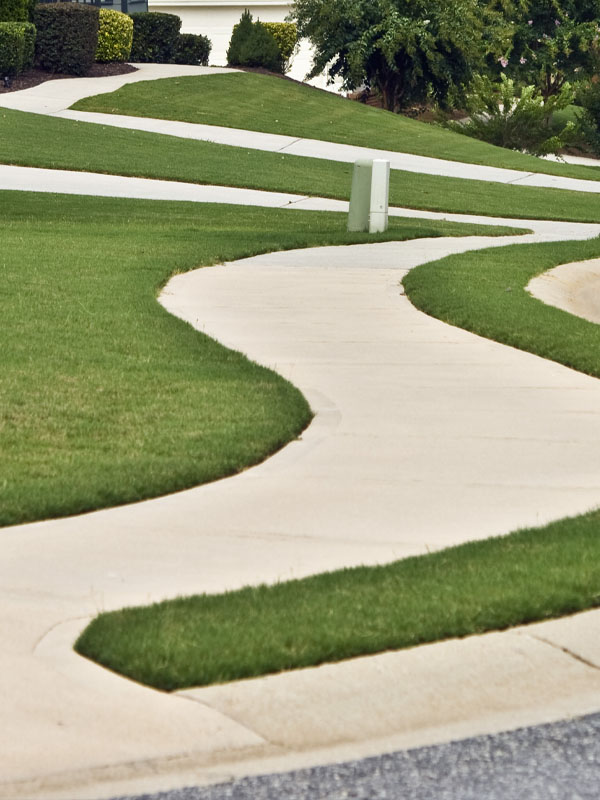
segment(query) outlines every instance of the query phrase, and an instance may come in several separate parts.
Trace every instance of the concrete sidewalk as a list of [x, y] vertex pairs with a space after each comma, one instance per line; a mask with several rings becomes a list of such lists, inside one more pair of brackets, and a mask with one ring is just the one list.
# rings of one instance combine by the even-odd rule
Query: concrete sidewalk
[[[170, 696], [139, 687], [77, 657], [70, 648], [77, 633], [96, 611], [186, 594], [296, 577], [342, 566], [382, 562], [582, 511], [598, 503], [600, 470], [600, 383], [566, 368], [449, 327], [416, 311], [400, 293], [399, 281], [407, 268], [443, 254], [503, 244], [498, 238], [472, 237], [279, 253], [176, 277], [166, 288], [162, 304], [203, 330], [290, 377], [306, 394], [318, 415], [304, 435], [267, 462], [234, 478], [145, 503], [3, 530], [0, 563], [0, 620], [3, 633], [0, 750], [3, 759], [1, 798], [94, 798], [326, 761], [553, 719], [599, 708], [598, 672], [562, 651], [562, 640], [575, 629], [574, 652], [588, 653], [589, 625], [596, 624], [596, 613], [580, 618], [583, 628], [492, 635], [280, 676]], [[575, 236], [578, 226], [565, 226], [562, 235]]]
[[135, 64], [139, 72], [105, 78], [53, 80], [27, 90], [0, 95], [0, 107], [9, 108], [110, 126], [147, 131], [184, 138], [215, 142], [233, 146], [350, 163], [360, 158], [383, 158], [389, 160], [392, 169], [434, 175], [548, 188], [558, 188], [595, 193], [600, 191], [600, 169], [598, 181], [585, 180], [470, 164], [397, 152], [224, 127], [128, 116], [71, 111], [70, 106], [80, 99], [93, 95], [114, 91], [123, 85], [134, 82], [189, 75], [209, 76], [213, 74], [239, 71], [222, 68], [142, 64]]
[[[168, 695], [138, 686], [76, 656], [70, 647], [88, 618], [100, 611], [203, 591], [213, 592], [263, 581], [271, 582], [355, 564], [378, 563], [578, 513], [598, 504], [600, 488], [600, 382], [570, 369], [452, 328], [415, 310], [401, 293], [400, 280], [410, 267], [447, 254], [517, 242], [586, 238], [600, 234], [600, 225], [517, 221], [534, 232], [525, 237], [441, 239], [276, 253], [179, 276], [169, 283], [160, 300], [170, 312], [291, 379], [306, 394], [317, 416], [304, 434], [268, 461], [235, 477], [151, 501], [71, 518], [3, 529], [0, 556], [1, 703], [3, 724], [0, 730], [0, 798], [88, 800], [324, 762], [552, 720], [600, 709], [596, 611], [566, 620], [255, 680]], [[62, 173], [35, 171], [35, 189], [43, 181], [67, 180]], [[412, 216], [461, 220], [462, 216], [411, 212]], [[318, 197], [291, 206], [321, 207]], [[256, 203], [275, 202], [256, 193]]]

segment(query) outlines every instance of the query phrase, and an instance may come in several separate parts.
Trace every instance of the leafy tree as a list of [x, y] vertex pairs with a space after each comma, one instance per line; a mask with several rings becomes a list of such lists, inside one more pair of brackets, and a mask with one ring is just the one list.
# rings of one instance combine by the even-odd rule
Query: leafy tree
[[431, 96], [443, 107], [459, 100], [477, 72], [483, 68], [486, 54], [490, 53], [499, 58], [510, 45], [511, 30], [500, 7], [507, 4], [480, 0], [295, 0], [291, 16], [297, 21], [299, 36], [309, 39], [314, 49], [313, 68], [308, 77], [313, 77], [327, 70], [331, 79], [341, 78], [345, 89], [353, 89], [365, 84], [381, 91], [386, 109], [395, 111]]
[[518, 82], [537, 86], [545, 100], [559, 93], [564, 84], [595, 74], [598, 70], [599, 58], [598, 42], [599, 38], [600, 0], [528, 0], [523, 2], [512, 16], [514, 32], [512, 44], [498, 60], [499, 67]]

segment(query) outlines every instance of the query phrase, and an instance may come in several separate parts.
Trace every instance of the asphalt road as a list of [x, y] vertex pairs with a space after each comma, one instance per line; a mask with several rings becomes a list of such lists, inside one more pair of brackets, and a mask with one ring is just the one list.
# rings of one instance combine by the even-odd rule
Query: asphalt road
[[332, 766], [301, 770], [289, 773], [248, 778], [206, 788], [189, 788], [126, 799], [131, 800], [344, 800], [556, 800], [598, 800], [600, 796], [600, 713], [582, 718], [490, 736], [484, 736], [453, 743], [391, 754]]

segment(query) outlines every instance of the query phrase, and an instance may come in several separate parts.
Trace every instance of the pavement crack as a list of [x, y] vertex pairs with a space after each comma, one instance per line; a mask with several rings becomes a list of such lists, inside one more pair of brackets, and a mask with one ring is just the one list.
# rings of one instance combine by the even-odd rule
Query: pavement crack
[[302, 141], [302, 137], [298, 138], [297, 138], [280, 148], [277, 152], [282, 152], [288, 148], [293, 146], [293, 145]]
[[278, 207], [282, 208], [287, 208], [301, 202], [311, 199], [310, 196], [300, 196], [296, 199], [292, 200], [290, 200]]
[[526, 635], [533, 639], [549, 646], [556, 650], [558, 650], [575, 660], [597, 671], [600, 671], [600, 665], [595, 663], [564, 646], [558, 644], [541, 636], [528, 633]]
[[526, 173], [519, 177], [509, 181], [506, 183], [509, 185], [517, 183], [531, 177], [535, 177], [536, 173], [533, 173], [529, 172], [531, 173]]

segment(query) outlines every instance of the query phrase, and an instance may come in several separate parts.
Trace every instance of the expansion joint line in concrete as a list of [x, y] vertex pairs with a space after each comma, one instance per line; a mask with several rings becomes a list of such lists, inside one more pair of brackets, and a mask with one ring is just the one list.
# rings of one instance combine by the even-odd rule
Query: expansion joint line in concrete
[[527, 633], [522, 635], [524, 635], [531, 639], [541, 642], [543, 644], [547, 645], [553, 649], [563, 653], [574, 660], [596, 671], [600, 671], [600, 666], [592, 661], [589, 660], [565, 646], [556, 643], [547, 638], [529, 633]]
[[287, 149], [303, 141], [302, 137], [298, 138], [297, 138], [280, 148], [277, 152], [283, 152]]
[[507, 185], [513, 185], [521, 182], [525, 180], [530, 178], [535, 177], [536, 173], [524, 173], [524, 174], [514, 179], [507, 181]]

